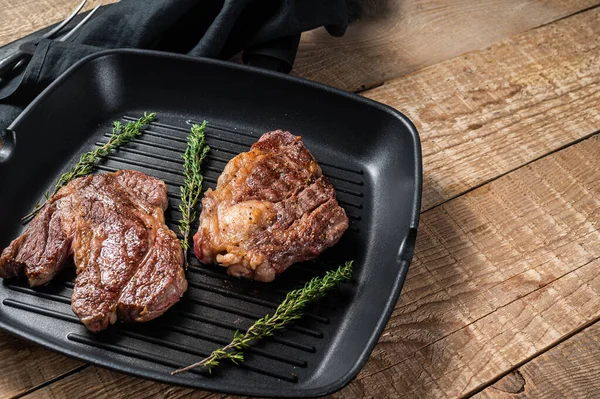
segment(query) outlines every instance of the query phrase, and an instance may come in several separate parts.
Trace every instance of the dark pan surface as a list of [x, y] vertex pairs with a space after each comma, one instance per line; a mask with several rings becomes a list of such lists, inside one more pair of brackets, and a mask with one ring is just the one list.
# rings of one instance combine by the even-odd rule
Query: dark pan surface
[[[19, 221], [51, 187], [58, 176], [76, 162], [80, 154], [106, 142], [112, 120], [131, 120], [145, 111], [157, 112], [157, 120], [136, 140], [102, 162], [94, 173], [133, 168], [164, 180], [169, 186], [170, 207], [165, 216], [174, 230], [180, 215], [176, 210], [179, 202], [178, 186], [183, 182], [181, 157], [190, 123], [208, 119], [207, 139], [212, 151], [204, 167], [205, 188], [212, 187], [227, 161], [257, 140], [262, 133], [280, 128], [301, 136], [337, 189], [338, 199], [349, 215], [350, 227], [338, 245], [325, 252], [318, 261], [295, 265], [269, 285], [229, 278], [220, 267], [204, 267], [190, 254], [192, 265], [187, 273], [190, 287], [183, 300], [156, 321], [134, 325], [118, 324], [99, 334], [89, 334], [69, 308], [74, 274], [72, 267], [44, 288], [32, 289], [20, 282], [4, 281], [0, 286], [0, 327], [22, 337], [74, 357], [137, 376], [193, 387], [238, 394], [269, 396], [319, 396], [340, 388], [353, 378], [369, 356], [398, 298], [412, 255], [418, 220], [421, 190], [421, 152], [416, 130], [406, 117], [392, 109], [360, 97], [289, 76], [221, 62], [130, 50], [108, 52], [85, 59], [52, 84], [19, 118], [3, 136], [4, 147], [0, 152], [0, 247], [5, 248], [24, 228]], [[252, 347], [242, 368], [224, 364], [210, 376], [196, 372], [170, 376], [170, 370], [199, 360], [230, 340], [235, 330], [247, 328], [256, 319], [273, 310], [289, 290], [303, 285], [308, 279], [350, 259], [355, 259], [354, 280], [309, 309], [306, 317], [280, 335]]]

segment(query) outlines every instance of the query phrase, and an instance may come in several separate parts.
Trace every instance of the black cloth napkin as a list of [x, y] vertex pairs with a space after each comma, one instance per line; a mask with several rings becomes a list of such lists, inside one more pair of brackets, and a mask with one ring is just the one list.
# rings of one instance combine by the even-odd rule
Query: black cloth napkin
[[102, 13], [86, 23], [70, 42], [43, 40], [39, 43], [25, 73], [0, 83], [0, 129], [5, 129], [31, 100], [63, 72], [85, 56], [105, 49], [126, 48], [148, 49], [187, 54], [193, 56], [227, 59], [242, 51], [244, 62], [289, 73], [293, 64], [301, 32], [324, 26], [333, 36], [342, 36], [349, 22], [346, 0], [123, 0], [105, 8]]

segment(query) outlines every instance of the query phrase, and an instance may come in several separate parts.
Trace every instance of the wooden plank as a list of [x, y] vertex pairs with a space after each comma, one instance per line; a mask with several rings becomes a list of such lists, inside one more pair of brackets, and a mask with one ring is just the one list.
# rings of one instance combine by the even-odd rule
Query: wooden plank
[[[363, 90], [399, 76], [476, 49], [482, 48], [507, 37], [559, 19], [600, 3], [596, 0], [511, 0], [507, 1], [485, 0], [475, 2], [467, 0], [454, 1], [442, 0], [390, 0], [387, 8], [382, 8], [385, 16], [367, 17], [351, 26], [343, 38], [332, 38], [321, 28], [303, 35], [297, 58], [294, 74], [352, 91]], [[78, 0], [0, 0], [0, 45], [10, 42], [41, 28], [64, 19], [76, 4]], [[90, 8], [98, 2], [90, 1], [86, 8]], [[104, 0], [103, 4], [111, 3], [116, 0]]]
[[596, 323], [573, 337], [532, 360], [506, 376], [491, 386], [473, 397], [477, 399], [511, 399], [534, 398], [538, 399], [583, 398], [600, 398], [600, 368], [597, 363], [600, 358], [600, 323]]
[[64, 398], [80, 398], [84, 399], [105, 398], [172, 398], [216, 399], [225, 396], [221, 394], [216, 394], [168, 385], [128, 376], [123, 374], [100, 368], [90, 366], [75, 374], [66, 377], [23, 397], [27, 399]]
[[388, 83], [364, 94], [368, 97], [387, 104], [407, 114], [417, 126], [421, 136], [424, 160], [423, 209], [427, 209], [480, 185], [574, 141], [590, 135], [600, 128], [600, 22], [600, 7], [519, 35], [483, 50], [450, 60]]
[[[388, 80], [440, 62], [467, 52], [486, 47], [493, 43], [518, 33], [540, 26], [598, 4], [598, 0], [510, 0], [506, 1], [490, 0], [472, 1], [465, 0], [389, 0], [387, 8], [377, 17], [368, 18], [351, 26], [343, 38], [330, 37], [323, 28], [303, 35], [293, 73], [314, 80], [352, 91], [363, 90]], [[370, 3], [385, 3], [380, 1], [370, 1]]]
[[[82, 0], [0, 0], [0, 46], [18, 39], [54, 23], [64, 20]], [[82, 11], [90, 10], [98, 4], [98, 1], [88, 0]], [[118, 0], [102, 0], [103, 5], [116, 2]]]
[[[553, 154], [423, 214], [415, 259], [403, 294], [371, 358], [356, 380], [333, 397], [456, 397], [484, 385], [523, 360], [538, 353], [589, 321], [600, 318], [600, 231], [600, 134]], [[125, 394], [119, 389], [129, 390], [129, 378], [112, 372], [104, 375], [102, 380], [115, 396], [126, 396], [131, 399], [148, 397], [153, 385]], [[87, 373], [67, 377], [70, 389], [75, 393], [90, 384]]]
[[10, 398], [22, 394], [32, 388], [44, 382], [55, 378], [82, 365], [81, 363], [53, 352], [43, 349], [36, 345], [28, 343], [3, 332], [0, 332], [0, 363], [2, 371], [0, 374], [0, 398]]
[[398, 397], [458, 397], [487, 384], [505, 371], [552, 345], [566, 335], [592, 321], [600, 319], [600, 221], [600, 133], [591, 138], [548, 156], [431, 210], [422, 215], [416, 253], [403, 294], [371, 358], [356, 380], [335, 397], [381, 397], [393, 394]]

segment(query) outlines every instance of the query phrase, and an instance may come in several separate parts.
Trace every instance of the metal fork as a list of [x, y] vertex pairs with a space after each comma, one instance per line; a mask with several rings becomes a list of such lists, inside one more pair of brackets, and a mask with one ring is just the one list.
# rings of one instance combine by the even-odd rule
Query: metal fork
[[[6, 74], [10, 73], [24, 65], [30, 60], [34, 53], [37, 45], [42, 39], [50, 39], [55, 38], [64, 27], [74, 18], [87, 2], [87, 0], [83, 0], [67, 18], [54, 28], [48, 32], [44, 34], [41, 38], [26, 42], [20, 45], [19, 49], [0, 60], [0, 77], [4, 77]], [[81, 28], [94, 14], [102, 4], [100, 3], [73, 28], [63, 36], [55, 40], [64, 42], [73, 36], [79, 28]]]

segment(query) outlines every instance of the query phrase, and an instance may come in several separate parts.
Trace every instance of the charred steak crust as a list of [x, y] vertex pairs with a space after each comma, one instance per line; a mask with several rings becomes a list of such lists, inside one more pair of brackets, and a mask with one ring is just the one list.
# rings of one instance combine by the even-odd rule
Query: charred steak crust
[[90, 331], [100, 331], [118, 320], [129, 321], [147, 321], [160, 315], [180, 299], [187, 287], [183, 266], [183, 252], [176, 236], [164, 223], [164, 211], [168, 205], [166, 185], [162, 181], [135, 171], [124, 170], [113, 173], [78, 178], [59, 190], [47, 203], [21, 236], [14, 240], [0, 255], [0, 278], [26, 277], [31, 286], [45, 285], [59, 272], [68, 256], [74, 254], [77, 275], [72, 296], [72, 309]]
[[348, 226], [348, 218], [335, 198], [335, 190], [322, 173], [321, 169], [312, 155], [305, 147], [300, 137], [281, 130], [265, 133], [252, 147], [250, 151], [240, 154], [229, 161], [219, 179], [215, 190], [209, 189], [202, 200], [202, 210], [199, 229], [194, 238], [194, 249], [197, 257], [203, 264], [216, 263], [228, 267], [228, 274], [266, 282], [270, 281], [294, 263], [315, 258], [324, 250], [338, 242]]

